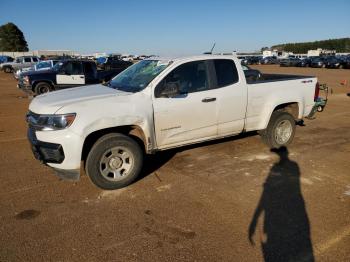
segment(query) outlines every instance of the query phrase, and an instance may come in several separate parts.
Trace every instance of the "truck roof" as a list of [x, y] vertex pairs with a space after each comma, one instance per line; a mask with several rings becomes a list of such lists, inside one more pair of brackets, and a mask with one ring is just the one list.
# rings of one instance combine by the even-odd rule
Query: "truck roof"
[[222, 59], [226, 58], [233, 59], [237, 59], [237, 56], [233, 54], [202, 54], [204, 55], [185, 56], [164, 57], [152, 57], [145, 59], [148, 60], [155, 60], [179, 62], [182, 61], [202, 60], [217, 59]]

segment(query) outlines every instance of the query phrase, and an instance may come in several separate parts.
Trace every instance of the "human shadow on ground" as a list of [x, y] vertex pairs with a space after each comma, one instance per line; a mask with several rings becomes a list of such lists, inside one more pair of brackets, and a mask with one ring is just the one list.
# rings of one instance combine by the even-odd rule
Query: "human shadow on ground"
[[263, 230], [263, 236], [260, 237], [261, 247], [265, 261], [314, 261], [313, 249], [310, 234], [310, 224], [300, 186], [300, 170], [298, 164], [288, 158], [288, 149], [285, 147], [271, 151], [279, 155], [280, 159], [271, 169], [265, 181], [262, 194], [251, 221], [248, 232], [248, 237], [251, 244], [254, 245], [253, 237], [255, 233], [258, 221], [260, 216], [264, 215]]

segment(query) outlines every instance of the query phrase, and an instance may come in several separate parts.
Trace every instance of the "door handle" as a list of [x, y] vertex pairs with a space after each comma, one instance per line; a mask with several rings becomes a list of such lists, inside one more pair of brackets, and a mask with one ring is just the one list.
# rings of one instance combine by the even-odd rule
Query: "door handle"
[[202, 102], [206, 103], [216, 101], [216, 98], [214, 97], [212, 98], [206, 98], [202, 99]]
[[84, 79], [86, 77], [84, 76], [80, 76], [80, 78]]

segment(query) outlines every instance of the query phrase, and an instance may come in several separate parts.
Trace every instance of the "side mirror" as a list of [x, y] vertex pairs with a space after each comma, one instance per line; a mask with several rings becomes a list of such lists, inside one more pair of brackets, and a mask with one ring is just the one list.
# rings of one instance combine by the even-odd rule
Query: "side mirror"
[[171, 83], [166, 83], [164, 88], [162, 92], [161, 91], [161, 96], [163, 97], [167, 97], [169, 98], [174, 97], [180, 94], [180, 90], [179, 85], [178, 83], [170, 82]]

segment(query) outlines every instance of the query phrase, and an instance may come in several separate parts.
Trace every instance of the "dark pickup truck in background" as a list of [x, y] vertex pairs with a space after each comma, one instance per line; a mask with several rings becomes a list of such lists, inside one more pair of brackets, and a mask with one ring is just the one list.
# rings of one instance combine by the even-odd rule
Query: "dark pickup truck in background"
[[31, 94], [37, 95], [61, 89], [86, 85], [96, 84], [108, 81], [125, 69], [127, 66], [122, 68], [107, 70], [97, 70], [95, 62], [88, 60], [66, 60], [58, 63], [51, 69], [40, 71], [32, 71], [24, 73], [21, 76], [18, 83], [18, 87], [24, 91]]

